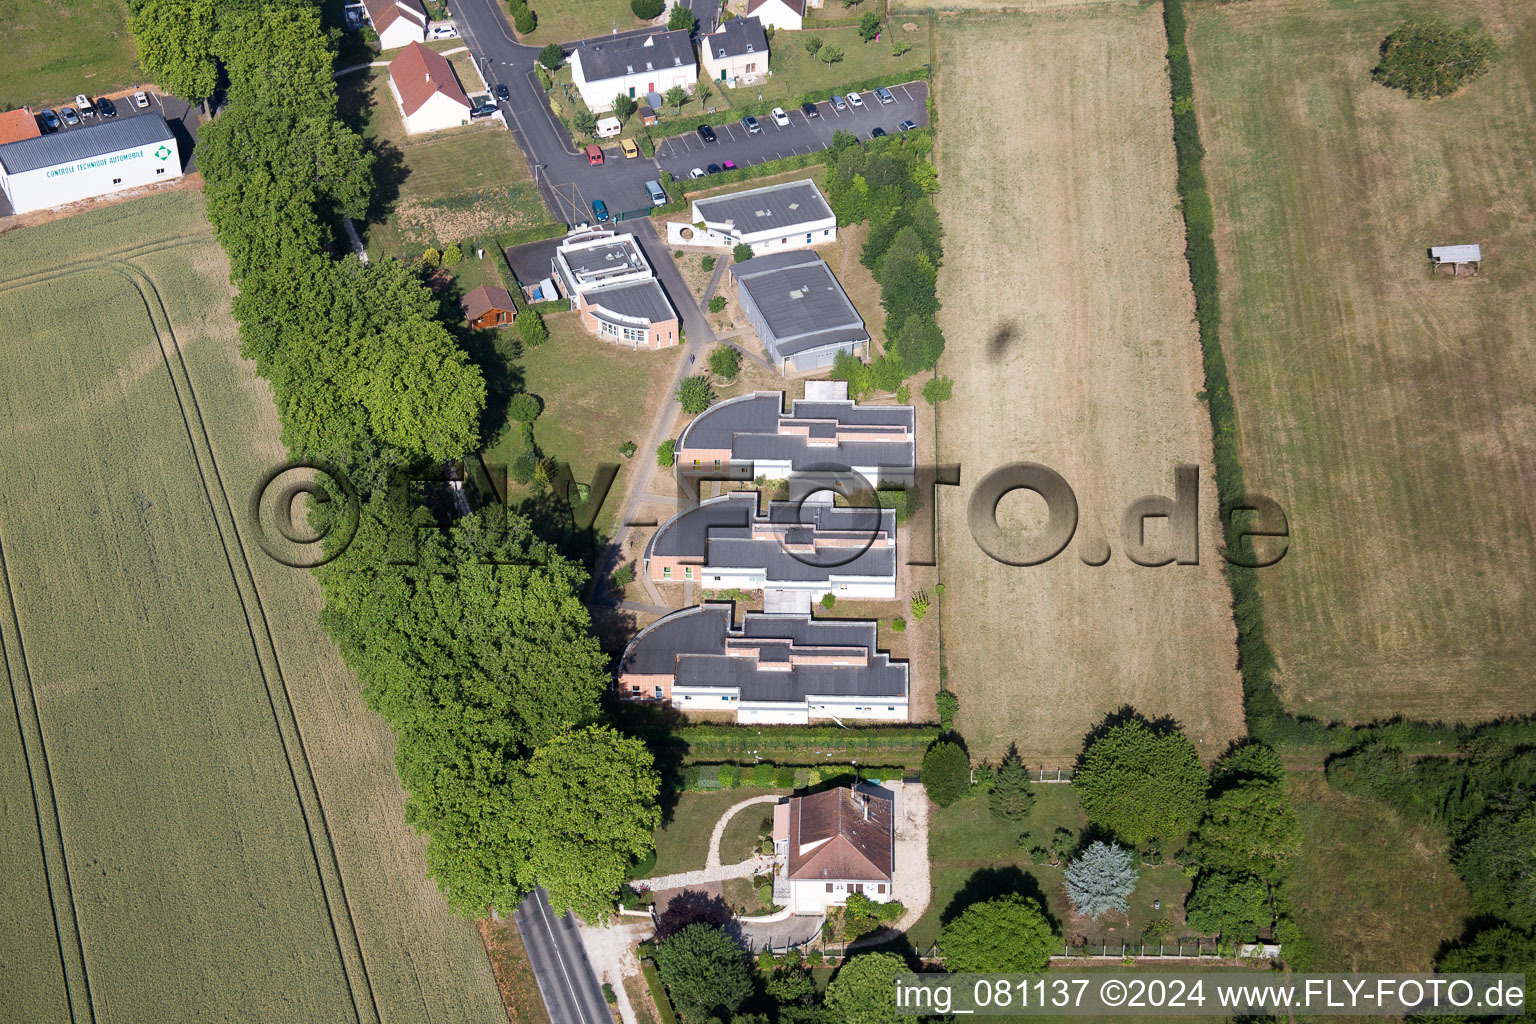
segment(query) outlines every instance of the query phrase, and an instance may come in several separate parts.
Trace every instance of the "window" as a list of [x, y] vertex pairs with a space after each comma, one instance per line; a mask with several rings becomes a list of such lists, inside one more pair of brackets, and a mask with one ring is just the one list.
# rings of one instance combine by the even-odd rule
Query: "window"
[[829, 882], [826, 885], [826, 892], [830, 893], [834, 891], [833, 883]]
[[157, 168], [156, 173], [159, 174], [164, 174], [165, 172], [165, 168]]
[[757, 66], [755, 62], [746, 64], [746, 73], [751, 74], [757, 72]]
[[635, 98], [635, 89], [632, 85], [628, 89], [628, 94], [630, 98]]
[[114, 185], [122, 183], [122, 178], [115, 178], [111, 181]]
[[658, 698], [663, 697], [663, 688], [659, 685], [654, 688], [654, 696]]
[[692, 567], [684, 567], [684, 579], [693, 579], [693, 571]]
[[732, 698], [728, 695], [722, 695], [722, 701], [729, 702]]
[[641, 687], [637, 684], [631, 685], [631, 693], [639, 693]]
[[809, 244], [812, 242], [812, 234], [807, 232], [806, 239], [806, 243]]
[[663, 579], [670, 579], [672, 574], [672, 567], [668, 566], [664, 566], [662, 570]]
[[721, 460], [715, 458], [714, 463], [714, 468], [719, 469], [721, 466]]
[[879, 883], [876, 890], [877, 894], [885, 894], [886, 890], [886, 887], [884, 883]]
[[863, 883], [852, 883], [849, 888], [851, 892], [863, 893]]

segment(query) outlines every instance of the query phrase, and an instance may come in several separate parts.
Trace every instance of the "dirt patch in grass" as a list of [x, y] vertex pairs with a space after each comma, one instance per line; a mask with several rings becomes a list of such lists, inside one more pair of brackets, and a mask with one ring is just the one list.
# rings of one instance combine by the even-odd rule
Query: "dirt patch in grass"
[[[1257, 4], [1242, 11], [1192, 4], [1190, 36], [1221, 270], [1224, 343], [1236, 402], [1247, 487], [1280, 501], [1290, 518], [1293, 540], [1283, 562], [1259, 573], [1267, 635], [1282, 667], [1278, 679], [1290, 708], [1325, 719], [1364, 721], [1388, 717], [1472, 721], [1536, 711], [1529, 667], [1536, 658], [1536, 579], [1524, 568], [1536, 563], [1536, 328], [1536, 135], [1536, 15], [1528, 3], [1404, 0], [1363, 5]], [[1457, 23], [1476, 17], [1496, 36], [1505, 54], [1492, 71], [1455, 96], [1426, 104], [1375, 84], [1368, 77], [1383, 37], [1411, 16], [1429, 14]], [[1455, 279], [1430, 273], [1427, 246], [1472, 241], [1483, 246], [1483, 273]]]
[[[1177, 202], [1163, 30], [1158, 8], [1119, 5], [1040, 15], [970, 15], [940, 22], [940, 195], [946, 250], [939, 285], [947, 347], [938, 371], [954, 378], [954, 398], [940, 409], [940, 462], [962, 464], [962, 487], [939, 489], [945, 668], [962, 707], [956, 724], [977, 754], [998, 755], [1015, 740], [1029, 764], [1066, 765], [1080, 751], [1084, 734], [1107, 713], [1129, 702], [1150, 716], [1173, 715], [1208, 759], [1244, 732], [1230, 600], [1214, 538], [1219, 536], [1208, 414], [1198, 398], [1203, 378]], [[1032, 567], [1005, 566], [981, 551], [967, 524], [967, 503], [975, 485], [996, 467], [1020, 461], [1042, 462], [1068, 480], [1079, 507], [1076, 538], [1054, 561]], [[1171, 494], [1178, 464], [1200, 465], [1200, 565], [1143, 568], [1125, 558], [1120, 537], [1121, 514], [1140, 495]], [[1023, 490], [1003, 498], [997, 518], [1016, 544], [1038, 536], [1045, 522], [1043, 501]], [[999, 136], [991, 127], [996, 109], [1013, 110], [1017, 128]], [[1084, 564], [1106, 542], [1114, 549], [1107, 565]], [[975, 68], [1012, 68], [1007, 76], [976, 73]], [[1148, 538], [1166, 539], [1153, 519]]]
[[537, 980], [516, 924], [510, 920], [482, 920], [477, 923], [511, 1024], [549, 1024], [550, 1019], [537, 984]]

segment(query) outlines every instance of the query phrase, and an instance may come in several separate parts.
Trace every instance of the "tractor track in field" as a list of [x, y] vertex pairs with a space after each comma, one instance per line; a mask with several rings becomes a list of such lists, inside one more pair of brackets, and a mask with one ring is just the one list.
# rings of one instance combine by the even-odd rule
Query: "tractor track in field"
[[[96, 1020], [78, 914], [64, 846], [61, 819], [33, 684], [3, 541], [0, 537], [0, 580], [4, 581], [6, 616], [0, 623], [0, 666], [6, 673], [22, 745], [24, 763], [31, 785], [34, 811], [50, 907], [54, 921], [60, 968], [71, 1021]], [[14, 636], [18, 671], [11, 668], [11, 645], [6, 642], [6, 627]], [[23, 713], [23, 692], [29, 709]], [[83, 1004], [85, 1017], [76, 1005]], [[57, 886], [63, 889], [62, 895], [55, 892]]]
[[128, 260], [148, 253], [136, 253], [135, 257], [99, 259], [94, 265], [120, 273], [136, 291], [143, 302], [173, 386], [196, 465], [246, 623], [303, 818], [319, 882], [324, 893], [339, 956], [360, 1024], [382, 1024], [383, 1018], [373, 987], [323, 804], [265, 608], [236, 515], [223, 480], [184, 356], [158, 288], [148, 273]]

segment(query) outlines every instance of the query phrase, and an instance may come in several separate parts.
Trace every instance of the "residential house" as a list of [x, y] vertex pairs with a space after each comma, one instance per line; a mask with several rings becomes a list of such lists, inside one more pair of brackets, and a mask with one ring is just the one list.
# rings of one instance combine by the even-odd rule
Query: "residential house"
[[575, 45], [569, 59], [572, 79], [588, 108], [596, 114], [613, 109], [615, 97], [622, 94], [643, 103], [651, 92], [663, 95], [674, 86], [682, 86], [690, 92], [695, 88], [698, 74], [694, 50], [688, 30], [674, 30], [639, 36], [605, 36], [584, 40]]
[[415, 134], [457, 126], [469, 123], [471, 105], [448, 60], [444, 56], [413, 40], [389, 63], [389, 83], [391, 92], [400, 108], [407, 133]]
[[378, 37], [380, 49], [387, 51], [405, 46], [414, 41], [420, 43], [426, 39], [429, 22], [429, 17], [421, 0], [362, 0], [368, 19]]
[[732, 711], [739, 723], [806, 724], [813, 720], [908, 721], [909, 698], [908, 666], [876, 650], [876, 621], [813, 619], [807, 614], [746, 613], [740, 626], [734, 625], [731, 603], [707, 603], [679, 610], [647, 626], [629, 644], [619, 662], [616, 692], [624, 700], [665, 701], [684, 711]]
[[583, 324], [588, 332], [631, 348], [659, 349], [676, 345], [680, 337], [678, 317], [633, 235], [606, 230], [581, 230], [573, 233], [558, 247], [552, 259], [552, 271], [574, 310], [580, 311]]
[[803, 27], [803, 22], [806, 6], [805, 0], [748, 0], [746, 11], [748, 16], [755, 17], [765, 26], [771, 26], [777, 30], [800, 31]]
[[773, 836], [776, 862], [774, 872], [774, 903], [789, 907], [795, 914], [822, 914], [830, 907], [844, 905], [851, 894], [861, 893], [873, 902], [884, 903], [894, 899], [896, 793], [883, 787], [861, 783], [855, 787], [843, 787], [785, 799], [775, 806]]
[[805, 606], [829, 593], [841, 598], [893, 599], [896, 595], [896, 527], [893, 509], [839, 506], [827, 501], [775, 501], [759, 513], [757, 491], [738, 491], [711, 498], [677, 513], [654, 532], [643, 553], [643, 570], [653, 582], [695, 582], [714, 589], [761, 590], [802, 596]]
[[[837, 218], [814, 182], [806, 179], [694, 200], [690, 224], [704, 226], [702, 236], [694, 226], [687, 244], [711, 246], [728, 249], [743, 243], [751, 247], [756, 256], [832, 243], [837, 240]], [[674, 237], [674, 228], [669, 223], [669, 243], [685, 241], [679, 236]], [[679, 224], [676, 231], [691, 226]]]
[[770, 359], [782, 374], [824, 371], [833, 366], [837, 353], [846, 353], [861, 359], [869, 359], [870, 336], [865, 324], [825, 261], [810, 251], [774, 253], [731, 265], [730, 272], [737, 284], [736, 296], [744, 315], [755, 330]]
[[767, 37], [760, 19], [753, 17], [731, 19], [723, 22], [715, 32], [700, 39], [701, 65], [705, 76], [732, 86], [759, 82], [767, 75], [769, 63], [769, 50]]
[[506, 289], [482, 284], [465, 295], [462, 300], [466, 321], [472, 329], [493, 328], [513, 323], [516, 313], [515, 303]]
[[784, 411], [784, 393], [775, 391], [756, 392], [718, 402], [690, 422], [681, 433], [676, 448], [677, 466], [696, 469], [725, 465], [743, 467], [746, 479], [801, 479], [831, 470], [853, 474], [860, 487], [885, 484], [911, 485], [915, 471], [915, 409], [911, 406], [858, 404], [847, 398], [847, 381], [807, 381], [805, 398], [794, 401], [789, 412]]
[[30, 108], [25, 107], [0, 113], [0, 144], [40, 137], [42, 133], [35, 117]]

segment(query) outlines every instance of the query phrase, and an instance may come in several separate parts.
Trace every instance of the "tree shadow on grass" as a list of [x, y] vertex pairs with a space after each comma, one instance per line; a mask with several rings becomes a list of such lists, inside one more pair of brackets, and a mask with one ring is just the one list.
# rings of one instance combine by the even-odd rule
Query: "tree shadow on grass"
[[982, 868], [973, 873], [941, 913], [940, 920], [942, 924], [948, 925], [973, 904], [984, 902], [1012, 892], [1036, 901], [1053, 930], [1059, 933], [1061, 925], [1050, 912], [1048, 899], [1035, 877], [1015, 866], [993, 868]]

